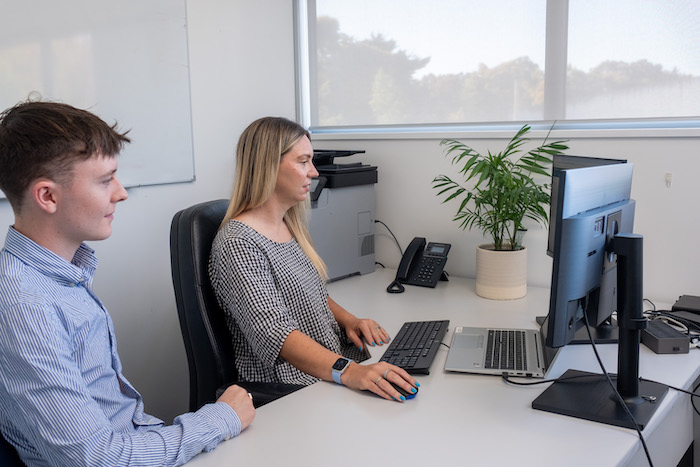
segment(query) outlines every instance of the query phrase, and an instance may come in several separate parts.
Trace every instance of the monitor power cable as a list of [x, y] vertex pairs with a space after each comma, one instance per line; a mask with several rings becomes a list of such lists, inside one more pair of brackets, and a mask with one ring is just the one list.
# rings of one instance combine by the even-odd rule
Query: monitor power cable
[[[636, 421], [633, 415], [627, 406], [619, 393], [615, 384], [606, 369], [599, 354], [590, 330], [590, 325], [588, 321], [587, 313], [583, 313], [586, 328], [591, 345], [602, 372], [616, 397], [619, 403], [624, 409], [627, 415], [632, 422], [640, 440], [650, 467], [654, 467], [646, 442]], [[567, 381], [578, 378], [588, 376], [588, 375], [533, 381], [526, 382], [516, 381], [512, 379], [506, 373], [502, 373], [502, 379], [507, 383], [522, 386], [526, 386], [563, 381]]]
[[[657, 310], [656, 306], [650, 299], [643, 299], [651, 305], [652, 310], [645, 310], [644, 315], [651, 319], [661, 319], [685, 332], [691, 338], [691, 348], [699, 348], [700, 326], [693, 322], [674, 315], [668, 310]], [[624, 408], [628, 416], [635, 426], [645, 452], [649, 465], [654, 467], [644, 437], [628, 407], [624, 404], [616, 386], [605, 369], [591, 334], [587, 314], [583, 313], [587, 332], [592, 347], [602, 371], [619, 401]], [[528, 386], [565, 381], [587, 377], [587, 375], [580, 375], [550, 379], [523, 381], [513, 379], [507, 373], [503, 373], [502, 378], [506, 384], [521, 386]], [[690, 395], [690, 399], [694, 412], [700, 416], [700, 408], [695, 401], [699, 396], [700, 382], [691, 391], [639, 377], [639, 381], [644, 381], [661, 384], [676, 391]]]
[[613, 391], [619, 403], [622, 407], [633, 424], [636, 431], [641, 442], [650, 467], [654, 467], [648, 447], [639, 427], [633, 415], [624, 401], [618, 390], [616, 385], [612, 380], [603, 363], [590, 330], [590, 322], [589, 324], [587, 313], [583, 312], [585, 325], [591, 345], [602, 372]]

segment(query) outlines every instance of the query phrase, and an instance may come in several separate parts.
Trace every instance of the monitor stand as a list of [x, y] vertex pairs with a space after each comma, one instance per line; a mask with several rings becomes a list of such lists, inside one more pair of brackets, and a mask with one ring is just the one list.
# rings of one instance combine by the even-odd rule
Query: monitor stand
[[[605, 375], [569, 370], [548, 388], [531, 405], [536, 409], [627, 428], [636, 428], [643, 429], [652, 417], [668, 390], [667, 385], [639, 379], [639, 350], [641, 331], [646, 327], [647, 321], [642, 312], [643, 297], [642, 292], [642, 237], [634, 234], [618, 234], [614, 237], [613, 248], [618, 258], [617, 284], [618, 288], [618, 375], [611, 375], [612, 386]], [[618, 393], [633, 416], [633, 421], [618, 398]]]
[[[591, 329], [591, 336], [596, 344], [617, 344], [619, 337], [618, 325], [616, 320], [611, 318], [609, 322], [603, 322], [598, 326]], [[575, 334], [572, 340], [566, 345], [571, 345], [590, 344], [590, 339], [587, 331], [585, 327], [581, 327]], [[546, 319], [546, 316], [538, 316], [536, 319], [537, 324], [541, 326]]]
[[[555, 382], [536, 399], [532, 402], [532, 407], [536, 409], [626, 428], [635, 429], [634, 424], [619, 402], [612, 388], [604, 375], [574, 370], [567, 370], [562, 377]], [[668, 390], [667, 386], [654, 382], [643, 380], [639, 383], [639, 396], [631, 398], [625, 398], [625, 402], [640, 429], [644, 429]], [[617, 376], [611, 376], [613, 384], [617, 384]]]

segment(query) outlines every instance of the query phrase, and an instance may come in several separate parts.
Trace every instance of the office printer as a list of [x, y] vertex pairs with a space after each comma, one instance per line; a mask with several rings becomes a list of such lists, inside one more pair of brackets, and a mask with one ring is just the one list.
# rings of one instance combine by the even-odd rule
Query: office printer
[[311, 212], [309, 222], [309, 230], [316, 250], [324, 261], [328, 270], [329, 281], [341, 279], [349, 276], [374, 272], [375, 266], [374, 224], [376, 199], [374, 185], [378, 180], [377, 167], [356, 163], [336, 163], [335, 159], [365, 152], [365, 151], [314, 150], [313, 162], [320, 175], [312, 181], [310, 193], [311, 201]]

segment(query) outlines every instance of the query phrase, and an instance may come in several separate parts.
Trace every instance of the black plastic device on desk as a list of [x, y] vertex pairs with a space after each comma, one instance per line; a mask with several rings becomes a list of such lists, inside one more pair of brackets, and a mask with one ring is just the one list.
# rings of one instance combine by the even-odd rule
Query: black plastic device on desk
[[392, 340], [388, 348], [380, 360], [387, 362], [402, 368], [411, 374], [429, 374], [429, 370], [448, 328], [449, 320], [435, 320], [433, 321], [422, 321], [406, 322]]
[[655, 319], [648, 322], [647, 327], [642, 331], [641, 338], [641, 342], [657, 354], [678, 354], [689, 353], [690, 344], [690, 340], [689, 336], [675, 329], [660, 319]]
[[450, 249], [451, 245], [446, 243], [441, 243], [431, 242], [426, 244], [426, 239], [421, 237], [415, 237], [410, 244], [404, 253], [398, 268], [395, 281], [387, 287], [387, 292], [392, 293], [400, 293], [404, 291], [402, 284], [414, 285], [434, 288], [440, 280], [446, 281], [448, 276], [444, 273], [444, 269], [447, 259], [447, 255]]
[[683, 311], [698, 314], [700, 314], [700, 296], [685, 295], [681, 295], [672, 307], [672, 311]]

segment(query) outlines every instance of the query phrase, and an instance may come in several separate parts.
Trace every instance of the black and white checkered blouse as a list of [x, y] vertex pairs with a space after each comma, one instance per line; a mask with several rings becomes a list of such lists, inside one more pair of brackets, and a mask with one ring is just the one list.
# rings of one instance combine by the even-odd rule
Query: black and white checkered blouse
[[243, 381], [277, 382], [309, 385], [319, 379], [300, 371], [280, 358], [279, 354], [286, 337], [294, 330], [299, 330], [330, 350], [358, 361], [364, 358], [361, 353], [349, 340], [336, 321], [328, 305], [327, 290], [315, 267], [294, 239], [284, 243], [275, 243], [240, 221], [230, 220], [218, 233], [213, 243], [209, 269], [214, 291], [220, 304], [226, 313], [233, 340], [239, 377]]

